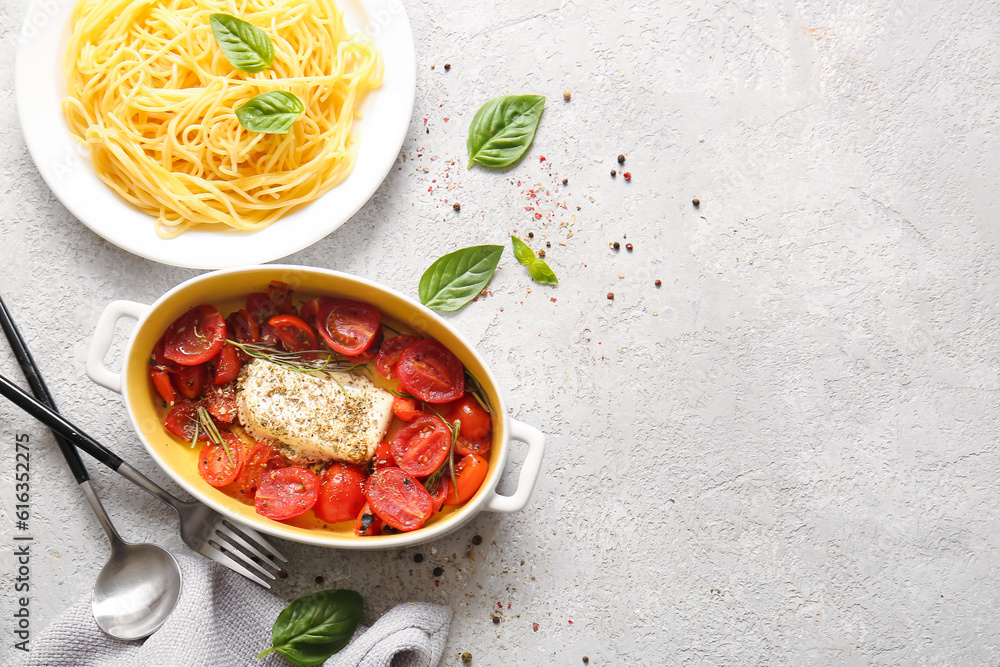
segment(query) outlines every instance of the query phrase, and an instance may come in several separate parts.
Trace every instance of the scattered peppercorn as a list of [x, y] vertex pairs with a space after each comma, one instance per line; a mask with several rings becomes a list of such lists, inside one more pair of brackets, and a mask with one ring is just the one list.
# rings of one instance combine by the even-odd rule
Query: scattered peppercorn
[[630, 181], [631, 179], [631, 173], [629, 172], [625, 172], [624, 171], [623, 176], [626, 181]]
[[614, 298], [614, 293], [612, 292], [608, 292], [607, 297], [608, 300], [613, 300]]
[[538, 253], [539, 258], [545, 258], [546, 254], [544, 249], [540, 249], [539, 248]]
[[615, 177], [617, 175], [617, 171], [613, 169], [612, 168], [611, 173], [610, 171], [611, 177]]
[[494, 624], [498, 624], [500, 623], [500, 619], [499, 617], [494, 615], [493, 617], [492, 615], [492, 620]]
[[444, 572], [443, 568], [441, 567], [435, 567], [433, 571], [433, 576], [438, 577], [442, 576]]
[[620, 244], [618, 241], [614, 241], [612, 244], [612, 248], [617, 251], [618, 250], [620, 249]]
[[462, 653], [461, 658], [464, 664], [471, 664], [472, 660], [472, 654], [467, 651]]
[[589, 662], [589, 657], [587, 656], [583, 656], [582, 660], [584, 664], [588, 664]]
[[429, 128], [426, 128], [426, 133], [429, 134]]
[[451, 69], [451, 65], [450, 63], [446, 63], [444, 66], [444, 68], [447, 72], [448, 71]]
[[324, 577], [322, 576], [316, 576], [315, 579], [315, 583], [318, 584], [323, 584], [324, 582]]
[[414, 555], [413, 559], [415, 563], [421, 563], [424, 559], [424, 558], [423, 554], [419, 553], [418, 553]]
[[626, 246], [626, 250], [631, 252], [633, 250], [633, 246], [631, 243], [627, 243]]
[[479, 535], [475, 535], [472, 539], [472, 544], [477, 546], [483, 543], [483, 538]]
[[563, 178], [562, 181], [563, 186], [568, 185], [568, 178]]
[[286, 579], [288, 576], [288, 572], [282, 569], [278, 573], [278, 577], [281, 579]]
[[550, 241], [546, 241], [546, 247], [552, 248], [551, 247], [551, 243]]
[[692, 201], [693, 206], [698, 207], [700, 206], [700, 201], [698, 198], [694, 198]]
[[531, 239], [534, 237], [534, 233], [529, 231], [527, 235], [528, 238]]
[[563, 94], [563, 98], [566, 102], [571, 100], [571, 93], [569, 90], [565, 90]]
[[619, 154], [617, 160], [619, 164], [624, 164], [624, 163], [626, 159], [624, 154]]
[[662, 281], [660, 279], [656, 279], [654, 284], [655, 284], [656, 287], [660, 287], [662, 285]]
[[460, 203], [456, 202], [453, 204], [453, 208], [455, 211], [459, 211], [461, 210], [461, 206]]

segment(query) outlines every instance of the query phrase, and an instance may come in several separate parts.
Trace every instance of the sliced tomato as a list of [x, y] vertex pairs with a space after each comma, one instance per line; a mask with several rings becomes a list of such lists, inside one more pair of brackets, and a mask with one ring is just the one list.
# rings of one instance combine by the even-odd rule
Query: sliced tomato
[[461, 398], [465, 392], [464, 381], [464, 368], [459, 359], [439, 342], [432, 339], [421, 339], [408, 346], [403, 352], [397, 365], [397, 373], [401, 387], [422, 401], [435, 404], [444, 403]]
[[149, 363], [150, 367], [169, 372], [176, 372], [181, 368], [177, 363], [167, 358], [164, 353], [165, 349], [165, 343], [166, 333], [155, 344], [150, 356]]
[[260, 326], [260, 344], [266, 347], [277, 348], [280, 343], [280, 339], [275, 328], [266, 322]]
[[483, 439], [477, 440], [470, 439], [460, 434], [456, 442], [455, 449], [458, 454], [463, 455], [476, 454], [482, 456], [489, 452], [491, 448], [491, 441], [489, 437]]
[[150, 368], [152, 381], [157, 391], [169, 407], [175, 404], [176, 396], [171, 380], [170, 373], [164, 370], [160, 370], [152, 366]]
[[392, 527], [404, 531], [411, 531], [420, 528], [433, 513], [433, 500], [425, 488], [414, 478], [399, 468], [384, 468], [373, 473], [368, 479], [365, 490], [369, 505], [377, 516]]
[[371, 510], [370, 505], [366, 502], [356, 519], [354, 526], [354, 533], [360, 537], [379, 535], [383, 527], [383, 521]]
[[321, 337], [328, 346], [336, 352], [348, 356], [359, 355], [371, 345], [380, 326], [380, 313], [375, 307], [367, 303], [341, 299], [328, 301], [322, 304], [317, 314], [316, 326]]
[[461, 421], [460, 434], [470, 440], [481, 441], [487, 438], [491, 432], [492, 422], [490, 415], [471, 394], [466, 393], [462, 398], [450, 404], [448, 411], [445, 415], [449, 422]]
[[236, 392], [234, 383], [230, 383], [223, 385], [216, 385], [209, 388], [206, 392], [202, 402], [211, 416], [220, 421], [226, 423], [232, 423], [236, 417], [237, 413], [237, 405]]
[[238, 437], [228, 432], [221, 435], [229, 452], [227, 456], [226, 448], [219, 444], [210, 442], [204, 445], [200, 451], [198, 468], [201, 476], [204, 480], [214, 487], [222, 487], [234, 481], [238, 475], [243, 464], [244, 450], [243, 441]]
[[166, 429], [176, 436], [190, 443], [194, 437], [197, 428], [199, 441], [209, 441], [208, 434], [202, 429], [197, 427], [197, 413], [198, 403], [189, 403], [185, 402], [177, 405], [169, 411], [164, 419], [164, 425]]
[[392, 409], [395, 415], [400, 419], [407, 422], [411, 421], [424, 413], [421, 408], [420, 402], [415, 399], [401, 396], [395, 396], [393, 400]]
[[319, 497], [313, 509], [316, 516], [324, 522], [333, 523], [355, 519], [367, 501], [364, 492], [364, 483], [367, 477], [359, 468], [341, 463], [333, 463], [320, 478]]
[[451, 492], [452, 487], [450, 479], [445, 475], [439, 479], [436, 489], [430, 491], [433, 503], [433, 512], [436, 513], [440, 511], [446, 502], [448, 496]]
[[419, 340], [414, 336], [405, 334], [396, 336], [385, 341], [381, 346], [375, 360], [376, 371], [383, 377], [387, 379], [393, 379], [396, 375], [396, 367], [400, 357], [405, 349], [411, 344]]
[[244, 464], [235, 482], [236, 490], [246, 498], [251, 500], [255, 497], [261, 476], [267, 471], [281, 469], [289, 466], [287, 459], [271, 446], [264, 442], [258, 442], [250, 447], [246, 455]]
[[228, 333], [239, 343], [257, 343], [260, 339], [260, 325], [256, 319], [246, 309], [242, 309], [230, 314], [226, 319]]
[[462, 458], [455, 466], [456, 492], [449, 492], [445, 505], [460, 505], [466, 502], [474, 496], [481, 486], [486, 477], [489, 465], [486, 459], [473, 453]]
[[297, 315], [297, 309], [292, 305], [291, 300], [292, 289], [290, 285], [281, 281], [271, 281], [268, 288], [268, 296], [280, 312], [284, 314]]
[[283, 521], [299, 516], [312, 508], [317, 503], [320, 483], [317, 475], [307, 468], [294, 466], [290, 467], [267, 471], [261, 476], [255, 498], [255, 508], [258, 514], [277, 521]]
[[318, 348], [317, 338], [312, 329], [305, 321], [294, 315], [282, 314], [271, 318], [268, 322], [274, 329], [285, 350], [292, 352], [297, 352], [307, 350], [314, 350]]
[[399, 468], [412, 475], [419, 477], [430, 475], [445, 461], [450, 449], [451, 431], [438, 417], [431, 415], [421, 415], [397, 431], [391, 442], [392, 452]]
[[330, 298], [324, 297], [317, 297], [305, 303], [300, 310], [299, 317], [312, 327], [316, 327], [316, 320], [318, 312], [322, 304], [332, 301]]
[[179, 391], [183, 396], [191, 400], [197, 399], [201, 396], [205, 383], [207, 368], [206, 363], [193, 366], [183, 366], [180, 371], [176, 374], [176, 384]]
[[347, 361], [354, 364], [365, 364], [371, 362], [376, 356], [382, 344], [384, 336], [383, 331], [380, 326], [377, 332], [374, 339], [368, 348], [360, 354], [346, 357]]
[[223, 346], [226, 336], [226, 324], [218, 310], [213, 305], [205, 304], [191, 309], [171, 324], [166, 332], [164, 342], [164, 356], [168, 359], [184, 366], [201, 364], [215, 356]]
[[219, 354], [214, 360], [214, 369], [213, 380], [215, 385], [222, 385], [230, 383], [237, 378], [240, 372], [242, 365], [237, 347], [227, 342], [223, 347]]
[[382, 441], [376, 448], [372, 463], [375, 470], [388, 467], [398, 467], [392, 453], [391, 444], [386, 441]]
[[271, 300], [268, 294], [264, 293], [252, 293], [247, 296], [246, 308], [249, 313], [259, 324], [263, 324], [279, 313], [277, 306]]

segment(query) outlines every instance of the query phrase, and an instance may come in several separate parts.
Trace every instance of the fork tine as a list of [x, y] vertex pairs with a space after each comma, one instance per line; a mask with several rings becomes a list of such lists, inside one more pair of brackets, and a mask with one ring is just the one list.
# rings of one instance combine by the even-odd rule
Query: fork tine
[[257, 549], [250, 543], [244, 539], [227, 523], [216, 526], [217, 533], [240, 546], [245, 550], [249, 552], [265, 563], [278, 570], [282, 569], [280, 565]]
[[277, 576], [267, 569], [252, 556], [240, 550], [237, 546], [230, 544], [224, 536], [217, 534], [211, 541], [211, 543], [244, 567], [251, 571], [259, 574], [273, 581]]
[[257, 532], [249, 528], [232, 523], [228, 521], [223, 521], [223, 524], [238, 534], [242, 533], [246, 538], [255, 543], [264, 551], [268, 552], [268, 556], [257, 554], [258, 556], [272, 562], [277, 559], [288, 564], [288, 559]]
[[264, 587], [270, 589], [270, 584], [260, 578], [224, 553], [215, 545], [211, 543], [205, 543], [199, 551], [203, 555], [232, 570], [233, 570]]

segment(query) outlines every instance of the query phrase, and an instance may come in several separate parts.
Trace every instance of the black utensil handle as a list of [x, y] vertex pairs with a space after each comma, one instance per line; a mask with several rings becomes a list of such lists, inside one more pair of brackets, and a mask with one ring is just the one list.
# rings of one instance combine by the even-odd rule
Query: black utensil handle
[[111, 451], [96, 441], [52, 409], [32, 397], [7, 378], [0, 374], [0, 394], [62, 436], [100, 462], [112, 469], [117, 471], [124, 461]]
[[[0, 324], [12, 348], [15, 357], [33, 393], [38, 400], [57, 411], [54, 399], [47, 387], [21, 333], [16, 326], [6, 305], [0, 296]], [[54, 437], [64, 456], [77, 482], [82, 483], [89, 480], [89, 475], [75, 447], [67, 440], [54, 432]]]

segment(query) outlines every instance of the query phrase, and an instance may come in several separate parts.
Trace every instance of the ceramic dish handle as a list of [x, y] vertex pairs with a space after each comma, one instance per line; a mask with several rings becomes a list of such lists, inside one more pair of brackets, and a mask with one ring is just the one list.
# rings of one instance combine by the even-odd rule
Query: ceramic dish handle
[[94, 382], [116, 393], [122, 393], [121, 375], [110, 370], [104, 365], [104, 358], [108, 352], [114, 339], [115, 328], [117, 321], [123, 317], [128, 317], [138, 320], [145, 316], [150, 309], [148, 305], [122, 300], [117, 300], [107, 305], [98, 320], [88, 354], [86, 365], [87, 374]]
[[501, 495], [494, 492], [485, 509], [498, 512], [509, 513], [518, 512], [526, 506], [535, 487], [541, 468], [545, 445], [545, 435], [539, 430], [515, 419], [511, 419], [511, 439], [526, 443], [529, 449], [521, 470], [516, 491], [510, 496]]

